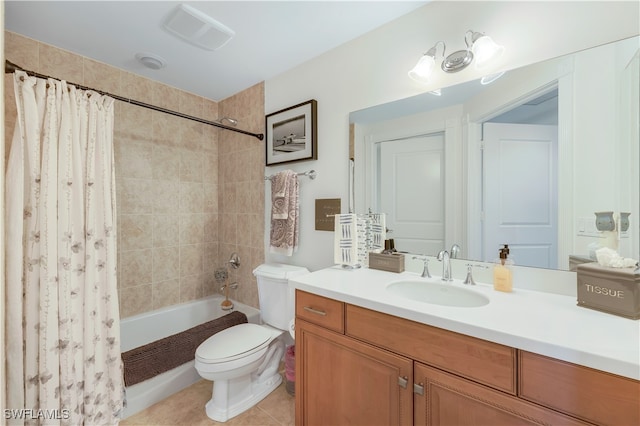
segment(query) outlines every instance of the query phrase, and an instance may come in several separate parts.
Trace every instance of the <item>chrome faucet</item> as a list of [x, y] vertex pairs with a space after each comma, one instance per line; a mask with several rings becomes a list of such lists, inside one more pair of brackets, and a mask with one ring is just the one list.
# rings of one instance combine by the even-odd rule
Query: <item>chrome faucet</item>
[[414, 260], [418, 259], [423, 261], [424, 263], [423, 270], [421, 276], [423, 278], [431, 278], [430, 271], [429, 273], [428, 266], [428, 258], [424, 256], [413, 256]]
[[443, 250], [438, 253], [437, 260], [442, 262], [443, 266], [442, 279], [444, 281], [452, 281], [451, 270], [450, 256], [448, 251]]
[[467, 275], [464, 281], [463, 280], [463, 284], [468, 285], [476, 285], [476, 283], [473, 277], [472, 273], [472, 269], [473, 267], [485, 269], [488, 269], [488, 266], [483, 265], [479, 264], [474, 264], [468, 263], [467, 265], [466, 263], [467, 269]]
[[453, 244], [450, 250], [450, 258], [453, 259], [457, 259], [460, 253], [461, 249], [461, 247], [457, 244]]

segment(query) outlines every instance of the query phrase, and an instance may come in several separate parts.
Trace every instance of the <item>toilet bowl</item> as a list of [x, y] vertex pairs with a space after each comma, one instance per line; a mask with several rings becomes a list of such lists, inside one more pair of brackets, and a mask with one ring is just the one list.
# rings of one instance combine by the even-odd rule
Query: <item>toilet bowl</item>
[[195, 367], [201, 377], [213, 381], [213, 393], [205, 408], [207, 416], [215, 421], [224, 422], [252, 407], [280, 385], [282, 378], [279, 369], [285, 351], [284, 332], [289, 329], [289, 324], [293, 316], [293, 291], [289, 289], [288, 280], [292, 276], [308, 273], [308, 269], [290, 265], [276, 264], [263, 264], [253, 271], [257, 279], [262, 324], [242, 324], [230, 327], [210, 337], [197, 348], [195, 356]]

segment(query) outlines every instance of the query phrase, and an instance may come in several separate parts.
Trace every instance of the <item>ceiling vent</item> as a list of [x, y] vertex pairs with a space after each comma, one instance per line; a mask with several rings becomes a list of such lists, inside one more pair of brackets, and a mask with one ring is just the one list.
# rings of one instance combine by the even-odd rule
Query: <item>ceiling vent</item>
[[164, 23], [164, 28], [173, 34], [198, 47], [208, 50], [217, 50], [223, 46], [235, 35], [234, 31], [202, 12], [192, 7], [185, 4], [180, 4], [171, 14]]

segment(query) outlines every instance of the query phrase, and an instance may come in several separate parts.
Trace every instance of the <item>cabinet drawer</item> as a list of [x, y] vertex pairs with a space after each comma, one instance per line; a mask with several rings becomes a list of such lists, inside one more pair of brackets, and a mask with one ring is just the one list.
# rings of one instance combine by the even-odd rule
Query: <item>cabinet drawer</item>
[[594, 423], [605, 425], [640, 425], [640, 382], [635, 380], [527, 352], [519, 351], [519, 394], [521, 398], [546, 406]]
[[516, 394], [516, 349], [404, 319], [351, 305], [346, 305], [346, 334], [439, 368], [514, 395]]
[[296, 290], [296, 317], [337, 332], [344, 333], [344, 303], [313, 294], [298, 290]]

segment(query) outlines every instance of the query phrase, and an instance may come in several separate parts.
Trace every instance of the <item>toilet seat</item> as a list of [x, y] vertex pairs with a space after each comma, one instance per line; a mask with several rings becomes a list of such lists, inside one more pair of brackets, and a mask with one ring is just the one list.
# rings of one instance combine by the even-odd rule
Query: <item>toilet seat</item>
[[244, 323], [228, 328], [211, 336], [198, 347], [195, 354], [196, 361], [203, 364], [211, 364], [226, 363], [251, 356], [251, 355], [266, 349], [273, 338], [273, 333], [268, 329], [260, 325], [249, 323]]

